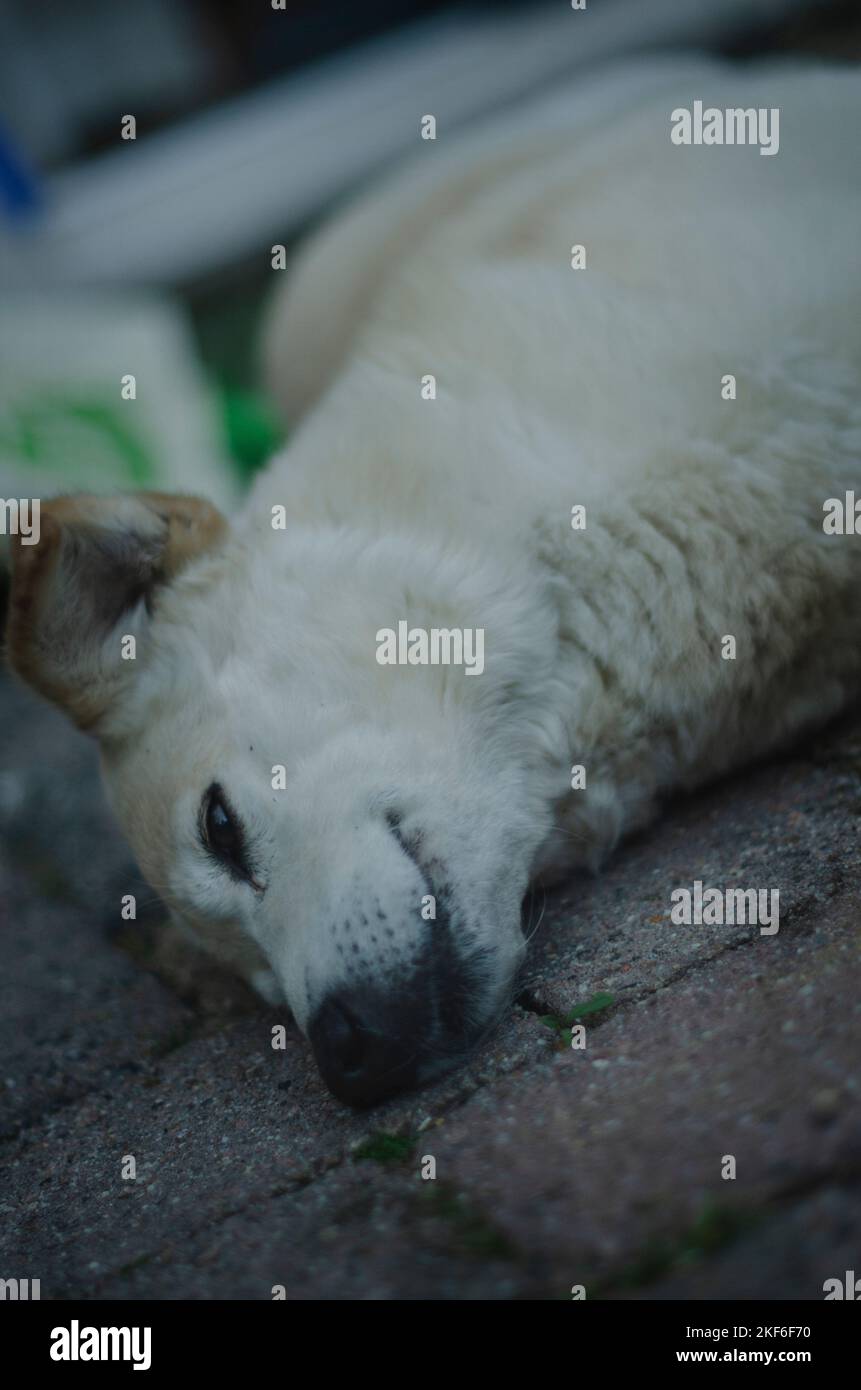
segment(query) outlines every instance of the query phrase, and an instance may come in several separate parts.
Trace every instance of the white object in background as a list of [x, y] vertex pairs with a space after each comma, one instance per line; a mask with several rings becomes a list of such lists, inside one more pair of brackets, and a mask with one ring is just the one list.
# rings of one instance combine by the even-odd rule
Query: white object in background
[[[199, 493], [228, 508], [239, 492], [219, 429], [216, 401], [197, 360], [193, 340], [181, 310], [153, 294], [95, 294], [65, 294], [5, 296], [0, 329], [0, 497], [46, 497], [64, 491], [150, 488]], [[123, 377], [134, 376], [134, 399], [123, 397]]]
[[266, 248], [297, 229], [345, 190], [410, 150], [420, 151], [419, 126], [422, 114], [436, 114], [442, 140], [458, 125], [539, 89], [545, 83], [637, 50], [708, 44], [778, 20], [799, 7], [802, 0], [605, 0], [575, 12], [565, 0], [515, 11], [471, 12], [415, 24], [222, 105], [169, 130], [118, 144], [117, 149], [54, 177], [46, 187], [50, 211], [38, 236], [0, 239], [8, 283], [112, 284], [189, 282]]

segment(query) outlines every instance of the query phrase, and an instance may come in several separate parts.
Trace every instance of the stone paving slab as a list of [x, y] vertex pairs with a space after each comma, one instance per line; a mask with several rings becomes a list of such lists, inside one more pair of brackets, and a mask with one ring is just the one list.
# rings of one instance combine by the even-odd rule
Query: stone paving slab
[[[0, 1036], [4, 1069], [0, 1263], [41, 1277], [44, 1297], [258, 1298], [283, 1283], [289, 1298], [558, 1298], [581, 1281], [591, 1296], [733, 1297], [744, 1249], [748, 1296], [815, 1297], [829, 1261], [840, 1266], [854, 1238], [861, 1151], [858, 1101], [861, 718], [849, 719], [789, 757], [682, 802], [595, 878], [583, 876], [531, 905], [532, 951], [519, 1004], [467, 1066], [432, 1088], [361, 1115], [343, 1108], [324, 1090], [304, 1041], [282, 1011], [261, 1007], [244, 988], [175, 944], [154, 911], [120, 930], [115, 906], [135, 874], [101, 799], [93, 749], [17, 687], [0, 683], [0, 803], [4, 1005]], [[672, 926], [668, 894], [698, 879], [710, 886], [778, 886], [782, 929], [772, 938], [748, 928]], [[586, 1022], [587, 1049], [575, 1052], [548, 1022], [599, 992], [614, 1002]], [[137, 1160], [137, 1180], [122, 1181], [120, 1161], [129, 1153]], [[721, 1180], [720, 1157], [736, 1156], [738, 1179]], [[272, 1051], [271, 1028], [287, 1023], [287, 1048]], [[435, 1157], [437, 1180], [422, 1181], [420, 1159]], [[775, 1249], [798, 1252], [791, 1267], [772, 1258]]]
[[119, 1077], [139, 1071], [143, 1059], [154, 1057], [195, 1024], [194, 1012], [123, 955], [107, 948], [93, 933], [90, 917], [73, 907], [34, 896], [32, 884], [22, 875], [0, 869], [0, 938], [4, 945], [0, 980], [0, 1138], [9, 1138], [56, 1108], [84, 1096], [111, 1075]]
[[680, 1264], [673, 1272], [631, 1296], [641, 1299], [721, 1300], [730, 1297], [744, 1300], [800, 1298], [823, 1298], [826, 1279], [839, 1278], [843, 1283], [846, 1271], [853, 1268], [860, 1278], [858, 1255], [861, 1244], [861, 1190], [857, 1185], [827, 1187], [775, 1210], [729, 1248], [715, 1253], [710, 1259]]
[[[627, 1279], [643, 1279], [684, 1247], [717, 1244], [760, 1219], [771, 1207], [840, 1177], [861, 1180], [861, 1110], [857, 1069], [861, 1020], [861, 953], [858, 935], [861, 895], [852, 893], [834, 902], [827, 919], [801, 919], [778, 938], [728, 951], [589, 1030], [585, 1051], [561, 1051], [550, 1066], [501, 1081], [450, 1118], [439, 1144], [438, 1169], [450, 1174], [455, 1185], [480, 1194], [501, 1233], [545, 1271], [547, 1285], [580, 1282], [597, 1292]], [[721, 1178], [722, 1163], [731, 1154], [738, 1168], [734, 1182]], [[816, 1292], [798, 1287], [797, 1296], [814, 1297]]]
[[[123, 1297], [267, 1297], [273, 1283], [284, 1284], [289, 1297], [561, 1297], [575, 1281], [595, 1295], [619, 1292], [750, 1232], [820, 1186], [861, 1179], [857, 1046], [861, 973], [856, 929], [859, 899], [841, 899], [827, 928], [808, 924], [777, 942], [740, 948], [590, 1028], [585, 1052], [554, 1047], [457, 1104], [442, 1105], [423, 1132], [415, 1101], [387, 1106], [408, 1142], [402, 1155], [358, 1158], [354, 1146], [367, 1130], [367, 1118], [352, 1115], [320, 1092], [300, 1042], [287, 1062], [290, 1088], [272, 1104], [282, 1059], [253, 1054], [252, 1024], [242, 1023], [170, 1054], [158, 1085], [135, 1084], [54, 1115], [11, 1163], [10, 1187], [23, 1186], [9, 1221], [21, 1217], [19, 1258], [50, 1229], [52, 1279], [42, 1275], [45, 1294]], [[136, 1183], [119, 1180], [119, 1158], [130, 1151], [139, 1159]], [[721, 1158], [731, 1152], [739, 1168], [734, 1183], [720, 1179]], [[421, 1160], [429, 1154], [436, 1160], [436, 1182], [422, 1181]], [[793, 1296], [815, 1296], [795, 1280]], [[849, 1025], [832, 1037], [834, 1016]]]

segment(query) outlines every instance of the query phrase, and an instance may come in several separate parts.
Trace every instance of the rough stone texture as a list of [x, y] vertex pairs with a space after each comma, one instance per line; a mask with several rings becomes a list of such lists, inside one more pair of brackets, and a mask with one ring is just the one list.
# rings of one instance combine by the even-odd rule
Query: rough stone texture
[[[861, 1128], [859, 1113], [861, 840], [861, 718], [849, 718], [792, 755], [677, 804], [654, 829], [623, 849], [599, 878], [582, 877], [527, 906], [526, 925], [534, 934], [520, 1001], [469, 1066], [430, 1089], [361, 1115], [343, 1108], [324, 1090], [304, 1041], [284, 1013], [260, 1006], [242, 986], [173, 941], [155, 904], [134, 924], [119, 918], [123, 892], [149, 899], [104, 805], [93, 748], [50, 710], [7, 679], [0, 684], [0, 922], [3, 930], [0, 1274], [41, 1278], [44, 1298], [268, 1298], [277, 1283], [293, 1298], [566, 1298], [579, 1282], [591, 1297], [821, 1297], [823, 1280], [858, 1265]], [[780, 888], [781, 928], [772, 938], [750, 928], [672, 926], [670, 891], [699, 879], [707, 885]], [[578, 1050], [549, 1022], [600, 992], [612, 996], [612, 1005], [586, 1018], [586, 1047]], [[271, 1028], [287, 1024], [286, 1050], [271, 1049]], [[401, 1152], [386, 1155], [379, 1134], [402, 1136]], [[121, 1179], [122, 1158], [136, 1157], [137, 1180]], [[724, 1154], [738, 1163], [734, 1182], [720, 1177]], [[420, 1177], [425, 1155], [436, 1159], [436, 1180]]]

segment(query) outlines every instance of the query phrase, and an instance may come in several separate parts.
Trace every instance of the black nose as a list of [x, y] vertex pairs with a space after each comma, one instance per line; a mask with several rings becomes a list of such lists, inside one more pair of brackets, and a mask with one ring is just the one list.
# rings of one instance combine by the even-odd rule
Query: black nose
[[379, 999], [369, 991], [354, 991], [328, 995], [310, 1023], [308, 1034], [322, 1077], [335, 1096], [356, 1107], [368, 1106], [415, 1084], [418, 1068], [417, 1048], [410, 1043], [410, 1032], [415, 1033], [415, 1020], [410, 1010], [393, 1008], [390, 1001]]

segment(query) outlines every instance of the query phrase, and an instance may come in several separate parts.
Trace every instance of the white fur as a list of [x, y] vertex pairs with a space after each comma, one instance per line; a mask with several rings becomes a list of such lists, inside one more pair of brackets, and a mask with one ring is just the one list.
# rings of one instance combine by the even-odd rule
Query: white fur
[[[471, 969], [468, 1010], [477, 1029], [498, 1013], [521, 955], [520, 902], [531, 877], [594, 863], [675, 788], [690, 787], [775, 748], [845, 705], [861, 679], [861, 539], [823, 535], [823, 502], [861, 484], [861, 298], [858, 279], [860, 89], [856, 73], [798, 68], [737, 71], [699, 61], [636, 68], [490, 124], [449, 153], [444, 138], [421, 150], [412, 169], [337, 221], [303, 257], [270, 322], [268, 376], [301, 423], [255, 487], [226, 550], [181, 576], [161, 602], [148, 661], [117, 722], [105, 763], [115, 802], [150, 875], [187, 920], [254, 971], [264, 957], [303, 1026], [325, 993], [360, 976], [396, 990], [420, 968], [432, 925], [417, 914], [428, 884], [448, 901], [458, 957]], [[780, 154], [764, 160], [755, 148], [679, 147], [670, 142], [670, 111], [699, 99], [712, 106], [780, 107]], [[485, 673], [473, 679], [455, 668], [378, 666], [374, 633], [403, 617], [414, 625], [485, 628]], [[202, 854], [194, 824], [200, 793], [217, 776], [252, 827], [265, 893], [229, 882]], [[396, 807], [402, 838], [422, 834], [415, 858], [405, 853], [383, 816]], [[587, 790], [570, 791], [571, 764], [586, 765]], [[569, 268], [571, 244], [587, 247], [587, 269]], [[737, 376], [738, 400], [721, 400], [723, 374]], [[586, 531], [570, 529], [571, 506], [586, 504]], [[287, 766], [287, 790], [271, 790], [270, 768]], [[421, 399], [423, 374], [436, 375], [438, 399]], [[272, 529], [271, 508], [287, 507], [287, 530]], [[737, 660], [720, 657], [725, 634], [737, 638]]]

